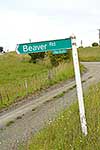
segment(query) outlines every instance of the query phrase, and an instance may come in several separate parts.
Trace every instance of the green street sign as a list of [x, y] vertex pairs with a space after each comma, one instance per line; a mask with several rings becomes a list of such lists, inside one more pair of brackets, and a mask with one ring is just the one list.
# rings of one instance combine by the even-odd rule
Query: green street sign
[[51, 53], [56, 54], [62, 54], [67, 53], [68, 50], [66, 49], [59, 49], [61, 50], [57, 49], [59, 50], [55, 50]]
[[37, 42], [31, 43], [17, 44], [17, 48], [16, 49], [17, 53], [22, 54], [35, 53], [39, 52], [43, 52], [52, 51], [54, 53], [58, 53], [57, 51], [59, 50], [59, 54], [61, 49], [65, 54], [65, 49], [71, 49], [72, 47], [71, 38], [66, 38], [68, 39], [62, 39], [47, 41]]

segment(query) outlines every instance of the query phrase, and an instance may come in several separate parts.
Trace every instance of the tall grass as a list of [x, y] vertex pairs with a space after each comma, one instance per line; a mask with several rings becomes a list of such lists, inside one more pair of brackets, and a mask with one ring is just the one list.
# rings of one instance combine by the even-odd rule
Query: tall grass
[[62, 112], [54, 122], [50, 122], [49, 125], [42, 130], [32, 138], [28, 141], [26, 145], [20, 145], [19, 149], [22, 150], [100, 150], [100, 84], [93, 86], [89, 89], [89, 91], [85, 96], [85, 100], [86, 114], [88, 130], [88, 135], [86, 136], [83, 135], [81, 131], [79, 115], [78, 103], [75, 103], [69, 107], [66, 111]]
[[61, 81], [63, 81], [73, 77], [73, 67], [71, 63], [67, 63], [69, 64], [62, 64], [55, 68], [53, 68], [53, 69], [43, 73], [43, 71], [39, 76], [38, 74], [33, 76], [33, 77], [21, 79], [21, 80], [10, 83], [4, 84], [5, 85], [0, 85], [0, 96], [1, 94], [0, 101], [0, 108], [6, 107], [20, 99], [28, 95], [36, 92], [41, 90], [42, 89], [46, 88]]
[[5, 83], [5, 85], [10, 83], [14, 83], [16, 81], [20, 81], [26, 78], [30, 78], [34, 76], [35, 75], [40, 75], [40, 74], [48, 71], [48, 68], [42, 64], [43, 65], [37, 64], [29, 63], [30, 57], [27, 55], [18, 55], [14, 52], [9, 52], [11, 53], [5, 54], [0, 56], [0, 85], [4, 85]]
[[[6, 107], [19, 100], [30, 94], [32, 94], [40, 90], [48, 87], [56, 83], [58, 83], [61, 81], [67, 80], [73, 77], [74, 75], [73, 66], [72, 62], [67, 63], [63, 63], [58, 66], [59, 67], [53, 67], [55, 68], [47, 67], [50, 65], [45, 65], [43, 62], [35, 64], [31, 63], [29, 63], [30, 57], [26, 55], [24, 56], [17, 55], [17, 54], [13, 52], [13, 53], [6, 54], [0, 57], [0, 109]], [[82, 70], [84, 70], [84, 69], [81, 65]]]
[[35, 77], [48, 72], [48, 68], [46, 66], [38, 64], [35, 64], [29, 63], [30, 57], [27, 55], [18, 55], [14, 52], [10, 52], [12, 53], [5, 54], [0, 56], [0, 108], [6, 107], [12, 103], [16, 101], [16, 99], [21, 98], [26, 95], [31, 91], [32, 91], [33, 85], [31, 89], [31, 79], [33, 79]]

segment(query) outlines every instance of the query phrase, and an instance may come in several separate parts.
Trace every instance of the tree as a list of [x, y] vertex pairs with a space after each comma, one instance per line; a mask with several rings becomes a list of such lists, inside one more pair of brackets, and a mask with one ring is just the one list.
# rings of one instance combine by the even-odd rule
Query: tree
[[0, 52], [3, 52], [3, 47], [0, 47]]
[[53, 66], [57, 66], [60, 64], [58, 63], [64, 62], [68, 62], [72, 59], [71, 55], [72, 55], [70, 50], [68, 50], [68, 52], [64, 54], [56, 54], [56, 55], [51, 52], [52, 51], [47, 52], [47, 56], [48, 56], [52, 65]]
[[45, 56], [45, 52], [40, 52], [38, 53], [32, 53], [28, 54], [32, 57], [31, 58], [30, 62], [36, 63], [36, 62], [39, 58], [40, 60], [44, 58]]
[[92, 42], [92, 47], [95, 47], [99, 45], [97, 44], [99, 43], [95, 42], [93, 44]]

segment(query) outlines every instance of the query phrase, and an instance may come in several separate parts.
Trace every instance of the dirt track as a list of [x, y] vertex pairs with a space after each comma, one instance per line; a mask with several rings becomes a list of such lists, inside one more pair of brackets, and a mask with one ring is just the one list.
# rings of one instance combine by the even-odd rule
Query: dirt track
[[[29, 103], [27, 103], [23, 104], [20, 108], [16, 108], [16, 110], [12, 110], [6, 114], [7, 113], [2, 113], [0, 117], [0, 128], [1, 126], [0, 133], [0, 150], [12, 150], [16, 149], [15, 146], [16, 144], [14, 143], [22, 142], [22, 141], [27, 139], [31, 134], [33, 134], [43, 128], [45, 124], [47, 124], [49, 121], [54, 119], [58, 113], [59, 112], [69, 106], [73, 102], [77, 99], [76, 92], [76, 88], [72, 88], [75, 87], [75, 81], [71, 80], [73, 81], [68, 81], [59, 85], [53, 87], [49, 89], [44, 93], [43, 91], [40, 96], [33, 98], [35, 97], [30, 98], [30, 99]], [[83, 86], [84, 92], [88, 90], [86, 89], [91, 85], [100, 81], [100, 62], [93, 63], [95, 62], [88, 63], [90, 62], [84, 62], [83, 64], [85, 65], [88, 70], [82, 77], [83, 82]], [[56, 96], [63, 93], [64, 92], [63, 96], [61, 98], [59, 95], [58, 99]], [[12, 123], [12, 124], [8, 124], [8, 122], [14, 120]]]

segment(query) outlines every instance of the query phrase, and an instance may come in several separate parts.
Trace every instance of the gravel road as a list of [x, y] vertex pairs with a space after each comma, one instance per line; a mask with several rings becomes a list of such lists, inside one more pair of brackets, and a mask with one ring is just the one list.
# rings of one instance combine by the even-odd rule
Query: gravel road
[[[1, 113], [0, 116], [0, 150], [17, 150], [16, 143], [22, 142], [23, 141], [30, 137], [30, 135], [34, 134], [37, 132], [52, 120], [56, 117], [59, 112], [65, 109], [74, 102], [77, 98], [76, 94], [75, 81], [73, 80], [71, 80], [55, 86], [54, 86], [44, 92], [44, 91], [39, 95], [36, 97], [30, 97], [28, 102], [20, 106], [16, 107], [16, 109], [11, 109], [6, 112]], [[83, 87], [84, 92], [87, 91], [88, 87], [93, 84], [98, 83], [100, 80], [100, 62], [82, 62], [83, 65], [87, 68], [87, 72], [86, 73], [82, 75]], [[59, 95], [62, 94], [63, 92], [63, 96], [61, 96]], [[58, 94], [59, 96], [57, 97]]]

